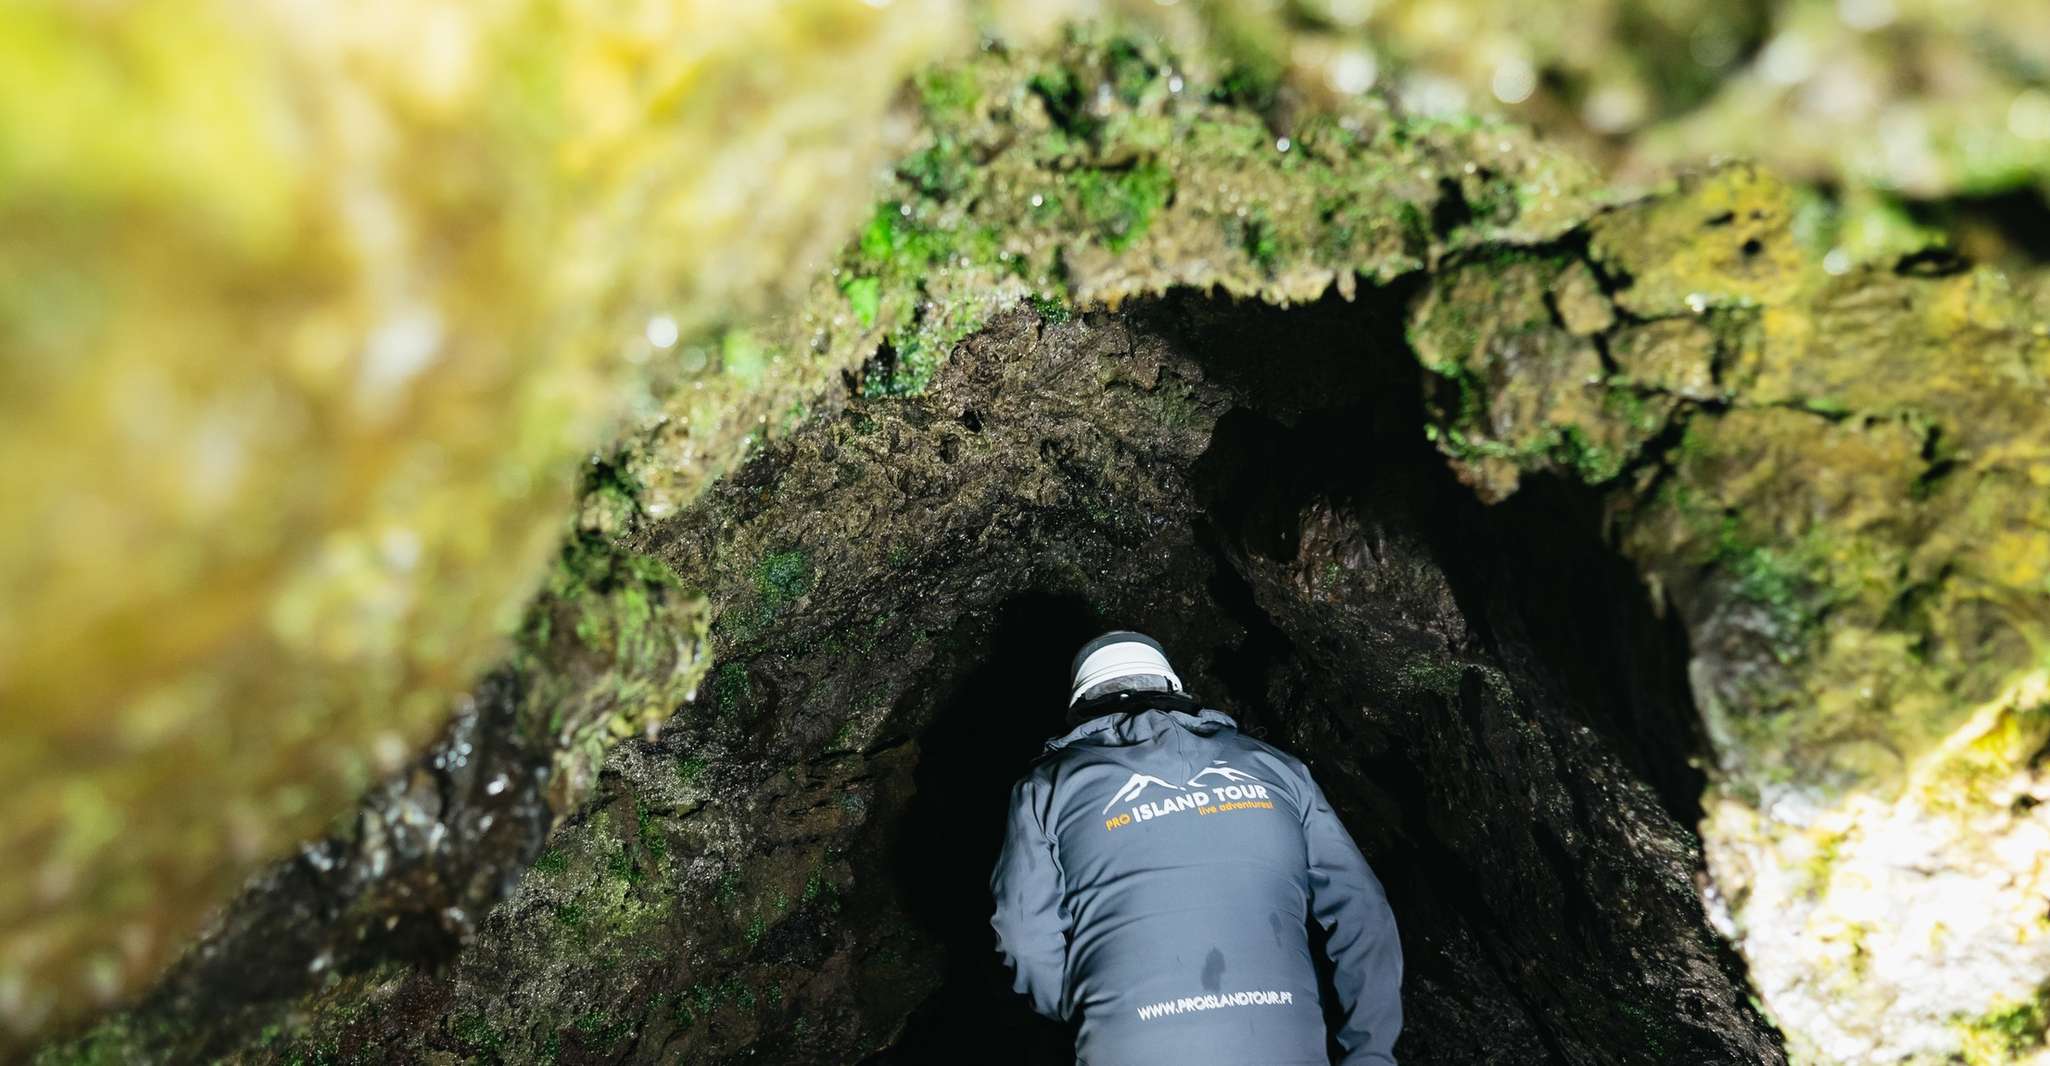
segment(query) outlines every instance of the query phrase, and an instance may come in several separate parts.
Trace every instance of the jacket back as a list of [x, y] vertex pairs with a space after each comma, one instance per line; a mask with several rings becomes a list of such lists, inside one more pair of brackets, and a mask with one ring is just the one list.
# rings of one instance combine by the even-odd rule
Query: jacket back
[[999, 946], [1017, 972], [1015, 985], [1051, 1018], [1080, 1018], [1077, 1055], [1086, 1066], [1157, 1062], [1278, 1066], [1327, 1063], [1326, 1031], [1305, 921], [1313, 916], [1328, 928], [1346, 1027], [1337, 1034], [1347, 1063], [1386, 1063], [1399, 1022], [1400, 953], [1381, 887], [1299, 759], [1237, 731], [1233, 719], [1213, 709], [1190, 713], [1152, 709], [1097, 718], [1048, 744], [1048, 753], [1015, 788], [1005, 848], [992, 879]]

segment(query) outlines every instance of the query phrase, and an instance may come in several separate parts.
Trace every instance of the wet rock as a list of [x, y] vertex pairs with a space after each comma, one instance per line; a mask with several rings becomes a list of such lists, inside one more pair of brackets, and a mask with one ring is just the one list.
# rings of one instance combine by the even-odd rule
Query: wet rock
[[1296, 92], [1313, 99], [1384, 90], [1418, 113], [1499, 112], [1529, 123], [1634, 183], [1663, 181], [1672, 167], [1733, 158], [1754, 160], [1809, 188], [1801, 198], [1805, 242], [1842, 268], [1946, 246], [2001, 265], [2024, 268], [2044, 262], [2045, 177], [2050, 164], [2050, 96], [2042, 77], [2050, 26], [2036, 6], [1965, 2], [1923, 6], [1880, 0], [1748, 0], [1738, 3], [1621, 3], [1401, 0], [1372, 4], [1318, 0], [1261, 16], [1241, 9], [1219, 17], [1268, 62], [1241, 61], [1242, 70], [1270, 70], [1282, 97]]
[[[1747, 978], [1803, 1057], [2022, 1055], [2039, 1043], [2033, 854], [2044, 533], [2036, 508], [2045, 334], [2036, 291], [1938, 255], [1833, 275], [1797, 238], [1799, 210], [1764, 171], [1722, 167], [1638, 201], [1598, 196], [1587, 171], [1500, 125], [1418, 119], [1365, 100], [1276, 132], [1250, 83], [1203, 84], [1154, 47], [1085, 31], [1052, 53], [994, 51], [920, 86], [921, 132], [858, 237], [793, 316], [679, 338], [676, 367], [715, 367], [726, 387], [676, 389], [588, 472], [575, 533], [494, 697], [479, 720], [523, 817], [483, 829], [496, 781], [433, 759], [377, 790], [355, 828], [256, 882], [153, 996], [48, 1055], [629, 1060], [921, 1061], [995, 1047], [1058, 1063], [1064, 1043], [1002, 997], [980, 908], [1003, 784], [1046, 732], [1029, 679], [1107, 622], [1149, 627], [1180, 652], [1199, 687], [1310, 757], [1390, 881], [1415, 970], [1410, 1062], [1778, 1062], [1778, 1037], [1745, 996]], [[1969, 927], [1940, 918], [1954, 898], [1975, 900]]]
[[[1112, 621], [1142, 626], [1172, 646], [1190, 684], [1311, 759], [1397, 898], [1413, 978], [1406, 1062], [1779, 1062], [1776, 1037], [1749, 1006], [1694, 893], [1694, 841], [1627, 761], [1671, 758], [1595, 732], [1605, 695], [1554, 669], [1523, 632], [1564, 612], [1510, 589], [1474, 598], [1512, 560], [1503, 545], [1543, 528], [1593, 559], [1605, 552], [1588, 527], [1491, 523], [1421, 441], [1417, 368], [1399, 346], [1399, 303], [1326, 301], [1290, 314], [1181, 297], [1055, 323], [1023, 309], [1002, 314], [958, 348], [919, 397], [852, 398], [837, 415], [813, 418], [676, 517], [644, 527], [634, 545], [709, 591], [718, 657], [707, 687], [654, 741], [630, 737], [613, 748], [594, 792], [552, 836], [518, 885], [442, 965], [401, 957], [324, 958], [335, 972], [288, 996], [271, 985], [171, 989], [122, 1032], [155, 1034], [124, 1046], [142, 1057], [224, 1052], [255, 1062], [309, 1055], [385, 1062], [449, 1054], [505, 1060], [734, 1061], [1066, 1061], [1065, 1034], [1030, 1017], [994, 966], [985, 890], [1009, 783], [1059, 719], [1062, 650]], [[1226, 383], [1285, 324], [1301, 352], [1375, 344], [1291, 431], [1271, 421], [1273, 393]], [[1343, 440], [1361, 457], [1354, 465], [1302, 462]], [[202, 1001], [238, 1003], [232, 1023], [180, 1009]], [[294, 897], [279, 883], [251, 899]], [[262, 913], [245, 903], [226, 926]]]
[[[1605, 336], [1620, 374], [1585, 384], [1569, 420], [1528, 399], [1556, 386], [1537, 373], [1482, 379], [1466, 407], [1444, 413], [1440, 446], [1486, 491], [1503, 494], [1534, 468], [1606, 485], [1618, 542], [1687, 625], [1694, 651], [1689, 674], [1715, 749], [1703, 834], [1718, 916], [1748, 960], [1754, 985], [1800, 1055], [1818, 1061], [1943, 1061], [1962, 1053], [2002, 1062], [2040, 1043], [2040, 1031], [1995, 1054], [1986, 1029], [2033, 1003], [2050, 961], [2038, 920], [2036, 863], [2020, 858], [2039, 829], [2032, 802], [2046, 727], [2038, 711], [2050, 528], [2029, 485], [2039, 480], [2050, 335], [2044, 308], [1992, 270], [1862, 271], [1836, 278], [1789, 246], [1787, 192], [1755, 172], [1738, 168], [1693, 178], [1675, 195], [1591, 219], [1589, 246], [1620, 307], [1642, 321]], [[1475, 282], [1455, 273], [1426, 298], [1418, 352], [1441, 352], [1433, 369], [1501, 357], [1436, 307], [1471, 305]], [[1564, 351], [1583, 337], [1528, 314], [1522, 289], [1504, 283], [1488, 301], [1531, 324], [1517, 351]], [[1561, 423], [1594, 442], [1622, 435], [1642, 443], [1624, 467], [1585, 462], [1585, 451], [1543, 446]], [[1664, 403], [1619, 403], [1649, 386]]]

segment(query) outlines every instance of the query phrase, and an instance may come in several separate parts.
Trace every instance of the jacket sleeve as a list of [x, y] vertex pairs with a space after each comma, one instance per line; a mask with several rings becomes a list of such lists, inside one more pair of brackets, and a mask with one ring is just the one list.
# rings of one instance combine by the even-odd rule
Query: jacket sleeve
[[1046, 829], [1047, 787], [1034, 776], [1028, 776], [1013, 787], [1006, 837], [990, 883], [996, 906], [991, 923], [997, 934], [998, 949], [1014, 972], [1013, 989], [1028, 996], [1036, 1013], [1065, 1022], [1064, 979], [1069, 937], [1069, 918], [1064, 905], [1060, 871], [1052, 840]]
[[1315, 781], [1305, 771], [1305, 827], [1309, 864], [1309, 902], [1311, 913], [1328, 934], [1326, 949], [1335, 966], [1335, 987], [1342, 1022], [1335, 1036], [1343, 1053], [1339, 1066], [1395, 1066], [1392, 1049], [1401, 1027], [1401, 952], [1394, 917], [1377, 878]]

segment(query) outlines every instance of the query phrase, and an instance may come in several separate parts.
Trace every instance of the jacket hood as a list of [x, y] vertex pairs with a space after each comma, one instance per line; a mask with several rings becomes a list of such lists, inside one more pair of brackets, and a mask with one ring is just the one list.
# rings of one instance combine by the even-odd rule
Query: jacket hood
[[1063, 735], [1047, 740], [1044, 750], [1049, 753], [1071, 745], [1120, 746], [1143, 743], [1171, 728], [1182, 728], [1205, 736], [1225, 727], [1236, 728], [1236, 720], [1218, 709], [1203, 708], [1193, 713], [1177, 710], [1147, 709], [1111, 712], [1089, 719]]

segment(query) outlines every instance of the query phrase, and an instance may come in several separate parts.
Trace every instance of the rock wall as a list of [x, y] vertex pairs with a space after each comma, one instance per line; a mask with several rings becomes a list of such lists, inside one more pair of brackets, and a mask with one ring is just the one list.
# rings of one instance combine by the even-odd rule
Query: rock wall
[[1607, 486], [1615, 537], [1693, 640], [1691, 675], [1716, 760], [1703, 829], [1717, 910], [1751, 963], [1753, 982], [1796, 1048], [1815, 1061], [2005, 1061], [2041, 1043], [2039, 986], [2050, 969], [2040, 916], [2041, 752], [2050, 735], [2043, 703], [2050, 522], [2033, 487], [2049, 480], [2042, 413], [2050, 388], [2050, 326], [2042, 302], [2001, 274], [1933, 254], [1836, 277], [1796, 249], [1789, 191], [1761, 172], [1734, 167], [1680, 182], [1671, 195], [1600, 214], [1567, 242], [1473, 260], [1435, 279], [1412, 326], [1418, 354], [1441, 380], [1439, 446], [1486, 499], [1507, 496], [1525, 471], [1548, 470]]
[[[610, 752], [595, 790], [469, 938], [435, 960], [412, 938], [336, 925], [300, 976], [247, 965], [306, 923], [308, 894], [363, 876], [364, 850], [314, 851], [230, 910], [216, 941], [135, 1016], [72, 1047], [79, 1054], [256, 1061], [742, 1061], [1066, 1061], [1065, 1034], [1030, 1017], [1008, 992], [989, 943], [987, 886], [1009, 783], [1059, 720], [1062, 651], [1113, 620], [1143, 626], [1173, 647], [1190, 683], [1310, 758], [1389, 883], [1410, 958], [1408, 1062], [1779, 1062], [1777, 1038], [1752, 1009], [1693, 892], [1695, 841], [1593, 727], [1578, 686], [1526, 643], [1513, 590], [1480, 591], [1512, 560], [1486, 553], [1542, 530], [1599, 558], [1587, 515], [1491, 528], [1454, 548], [1447, 531], [1487, 519], [1421, 441], [1416, 374], [1384, 303], [1332, 301], [1284, 314], [1185, 299], [1057, 322], [1009, 311], [963, 343], [918, 397], [855, 398], [764, 452], [688, 510], [643, 529], [633, 546], [707, 591], [716, 607], [712, 680], [655, 741], [629, 737]], [[510, 714], [458, 736], [485, 768], [440, 770], [445, 783], [483, 777]], [[1343, 364], [1311, 408], [1262, 382]], [[350, 915], [420, 911], [390, 880]], [[440, 817], [474, 825], [490, 797], [470, 789]], [[1247, 372], [1284, 330], [1301, 356]], [[1356, 449], [1356, 465], [1322, 462], [1329, 447]], [[1534, 619], [1571, 613], [1533, 600]]]
[[[1316, 752], [1376, 856], [1425, 880], [1406, 888], [1419, 981], [1414, 1055], [1426, 1061], [1776, 1061], [1778, 1044], [1741, 993], [1743, 966], [1797, 1053], [1826, 1062], [1884, 1054], [2008, 1061], [2042, 1045], [2032, 887], [2043, 527], [2031, 507], [2046, 329], [2030, 286], [1927, 251], [1841, 274], [1798, 238], [1799, 204], [1764, 173], [1729, 167], [1636, 200], [1601, 192], [1589, 170], [1507, 126], [1406, 117], [1370, 99], [1307, 112], [1223, 67], [1214, 81], [1147, 41], [1085, 30], [1051, 53], [992, 51], [918, 81], [919, 132], [860, 234], [794, 315], [676, 339], [674, 388], [587, 473], [570, 540], [507, 661], [428, 756], [375, 790], [353, 825], [253, 883], [144, 1004], [44, 1053], [65, 1058], [607, 1057], [912, 1055], [954, 1038], [936, 974], [975, 970], [959, 913], [907, 889], [906, 826], [976, 836], [919, 804], [921, 775], [982, 735], [959, 724], [997, 633], [1081, 631], [1114, 615], [1197, 645], [1195, 675], [1257, 724]], [[1244, 512], [1235, 497], [1270, 489], [1231, 472], [1281, 438], [1327, 477]], [[1177, 289], [1285, 305], [1358, 299], [1365, 310], [1260, 311], [1191, 299], [1099, 312]], [[1492, 510], [1425, 475], [1424, 433]], [[1345, 425], [1363, 417], [1409, 447], [1391, 466]], [[1235, 322], [1260, 325], [1218, 357], [1187, 331], [1230, 335]], [[1061, 1041], [1014, 1018], [1015, 1047], [1055, 1050]], [[1744, 955], [1722, 955], [1692, 886]], [[873, 579], [877, 557], [938, 590]], [[832, 483], [854, 503], [796, 511]], [[745, 460], [701, 503], [700, 490], [729, 455]], [[1095, 378], [1039, 364], [1076, 350]], [[1692, 868], [1704, 780], [1706, 872]], [[1019, 411], [997, 447], [988, 411]], [[1022, 759], [1038, 730], [999, 739]], [[1424, 887], [1482, 882], [1446, 901]], [[1499, 1031], [1500, 1044], [1429, 1043]]]

